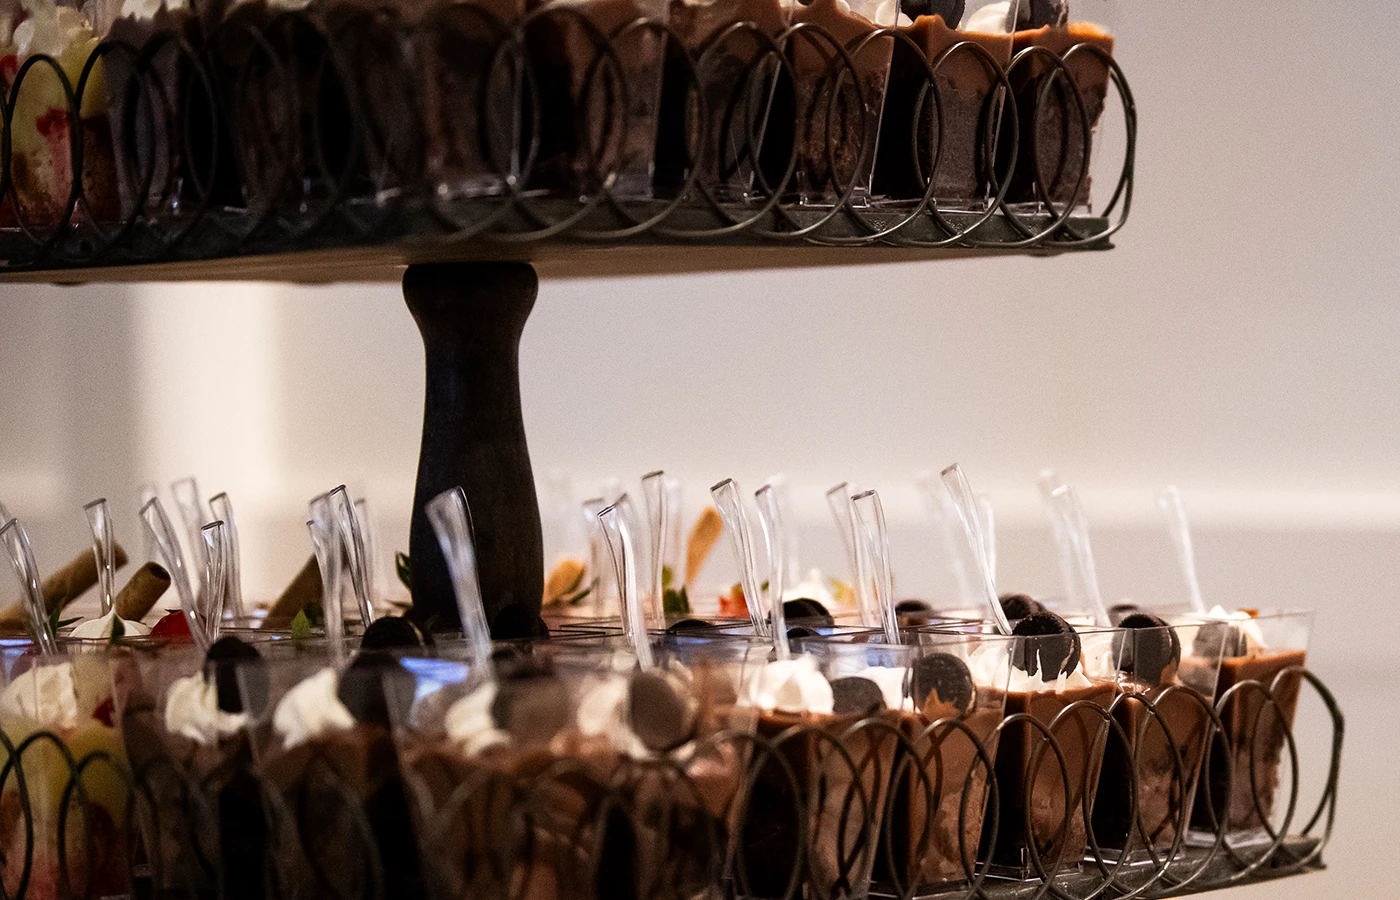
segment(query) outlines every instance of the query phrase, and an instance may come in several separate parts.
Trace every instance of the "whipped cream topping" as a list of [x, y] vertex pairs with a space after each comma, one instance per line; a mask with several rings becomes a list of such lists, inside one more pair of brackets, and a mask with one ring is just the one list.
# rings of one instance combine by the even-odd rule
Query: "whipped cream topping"
[[828, 585], [827, 580], [819, 568], [813, 568], [808, 571], [805, 580], [785, 590], [783, 596], [784, 602], [804, 598], [815, 600], [830, 610], [835, 606], [835, 595]]
[[872, 681], [880, 688], [885, 707], [890, 710], [913, 711], [913, 698], [906, 695], [906, 688], [909, 678], [909, 668], [899, 666], [870, 666], [853, 674], [857, 677], [861, 677]]
[[18, 57], [22, 59], [34, 54], [45, 54], [58, 57], [68, 48], [76, 43], [96, 41], [91, 25], [81, 11], [72, 7], [56, 5], [50, 0], [22, 3], [29, 16], [14, 29], [13, 39]]
[[1244, 636], [1246, 645], [1245, 649], [1247, 655], [1253, 655], [1262, 650], [1269, 649], [1261, 628], [1253, 616], [1242, 610], [1230, 611], [1219, 605], [1215, 605], [1203, 616], [1208, 619], [1229, 622]]
[[34, 722], [45, 728], [62, 729], [76, 728], [80, 720], [72, 663], [65, 662], [54, 664], [37, 664], [19, 675], [0, 694], [0, 716], [7, 718], [20, 718]]
[[577, 711], [577, 723], [582, 736], [605, 739], [616, 751], [633, 758], [646, 758], [653, 755], [631, 728], [629, 709], [630, 683], [624, 678], [607, 678], [585, 689], [580, 700]]
[[124, 0], [120, 14], [121, 18], [133, 18], [139, 20], [152, 20], [162, 9], [172, 12], [181, 12], [188, 9], [187, 0]]
[[[105, 615], [79, 623], [71, 632], [71, 637], [81, 639], [109, 639], [114, 631], [114, 624], [119, 618], [114, 607], [110, 612]], [[151, 628], [138, 621], [120, 619], [123, 626], [123, 634], [129, 636], [150, 634]]]
[[164, 720], [167, 731], [177, 734], [204, 746], [212, 745], [221, 738], [238, 732], [247, 725], [249, 718], [246, 713], [229, 713], [219, 709], [216, 685], [205, 678], [203, 674], [195, 674], [175, 680], [167, 690]]
[[749, 677], [740, 699], [740, 704], [768, 711], [802, 713], [833, 714], [834, 698], [829, 682], [818, 670], [815, 658], [810, 655], [800, 655], [791, 659], [766, 663]]
[[1061, 693], [1068, 689], [1090, 687], [1094, 683], [1089, 676], [1106, 679], [1114, 677], [1111, 633], [1081, 635], [1081, 663], [1068, 673], [1056, 673], [1056, 677], [1047, 680], [1045, 670], [1040, 669], [1033, 675], [1013, 665], [1010, 666], [1009, 681], [1003, 682], [1007, 662], [1003, 651], [989, 646], [976, 648], [969, 655], [968, 662], [975, 684], [998, 686], [1005, 683], [1007, 691], [1022, 693], [1054, 692]]
[[1001, 35], [1009, 33], [1007, 27], [1011, 12], [1011, 2], [1007, 0], [1002, 0], [985, 5], [980, 8], [969, 17], [962, 31]]
[[444, 729], [448, 737], [460, 746], [463, 753], [469, 756], [475, 756], [492, 747], [509, 743], [509, 734], [498, 728], [491, 711], [497, 695], [496, 682], [486, 682], [452, 704], [444, 715]]
[[277, 705], [273, 715], [273, 727], [282, 736], [286, 747], [294, 747], [320, 735], [351, 729], [355, 724], [355, 718], [340, 700], [337, 693], [338, 677], [334, 668], [326, 667], [292, 687]]

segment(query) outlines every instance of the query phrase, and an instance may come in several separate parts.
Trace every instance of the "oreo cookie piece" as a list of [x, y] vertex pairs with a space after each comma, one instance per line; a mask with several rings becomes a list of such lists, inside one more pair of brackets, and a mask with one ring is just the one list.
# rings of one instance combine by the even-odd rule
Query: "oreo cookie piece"
[[800, 623], [815, 627], [829, 627], [834, 625], [834, 619], [824, 605], [814, 599], [806, 598], [799, 598], [784, 602], [783, 609], [785, 620], [794, 623]]
[[1169, 628], [1164, 620], [1150, 613], [1133, 613], [1125, 616], [1117, 626], [1127, 630], [1113, 634], [1113, 649], [1119, 670], [1146, 684], [1161, 684], [1164, 678], [1174, 672], [1180, 661], [1181, 653], [1180, 640], [1174, 629]]
[[424, 647], [432, 644], [432, 638], [418, 629], [416, 624], [403, 616], [386, 616], [371, 623], [362, 636], [360, 645], [362, 650], [377, 650]]
[[542, 743], [547, 741], [569, 724], [571, 711], [566, 688], [562, 680], [551, 674], [537, 674], [500, 680], [491, 711], [497, 726], [519, 741]]
[[206, 678], [212, 677], [215, 681], [218, 709], [227, 713], [257, 712], [266, 706], [268, 693], [268, 679], [265, 662], [255, 647], [233, 636], [226, 636], [215, 642], [206, 652], [204, 668]]
[[1024, 618], [1013, 627], [1013, 634], [1026, 639], [1014, 643], [1012, 664], [1031, 675], [1042, 673], [1041, 677], [1047, 681], [1072, 672], [1079, 663], [1082, 651], [1080, 636], [1065, 620], [1053, 612], [1045, 611]]
[[549, 629], [537, 613], [523, 604], [517, 602], [507, 604], [498, 611], [490, 623], [491, 636], [495, 640], [514, 640], [547, 639], [549, 635]]
[[629, 687], [628, 713], [633, 731], [647, 748], [658, 753], [670, 751], [683, 745], [694, 736], [696, 721], [695, 705], [681, 684], [661, 673], [638, 671], [632, 675]]
[[1022, 10], [1028, 10], [1029, 16], [1029, 27], [1038, 28], [1047, 26], [1062, 27], [1068, 24], [1068, 5], [1067, 0], [1030, 0], [1022, 5]]
[[686, 618], [673, 623], [666, 628], [667, 634], [677, 634], [689, 631], [707, 629], [712, 627], [711, 623], [701, 620], [693, 618]]
[[926, 614], [934, 612], [933, 606], [925, 601], [917, 599], [905, 599], [897, 602], [895, 607], [896, 615]]
[[885, 708], [884, 698], [879, 685], [867, 678], [856, 676], [837, 678], [831, 682], [834, 702], [834, 714], [846, 716], [865, 716], [880, 712]]
[[819, 637], [818, 632], [804, 625], [799, 625], [788, 629], [787, 634], [789, 641], [797, 639]]
[[1248, 644], [1243, 632], [1231, 622], [1216, 621], [1203, 624], [1198, 629], [1193, 644], [1193, 654], [1213, 660], [1223, 657], [1236, 657], [1248, 655]]
[[976, 698], [976, 688], [969, 668], [961, 658], [947, 653], [932, 653], [918, 659], [912, 668], [912, 692], [916, 705], [921, 709], [929, 709], [931, 704], [937, 707], [949, 707], [958, 715], [965, 715], [971, 710]]
[[903, 0], [898, 10], [913, 19], [923, 16], [940, 15], [947, 26], [951, 28], [956, 28], [962, 20], [965, 7], [965, 0]]
[[1025, 594], [1004, 594], [999, 597], [999, 601], [1005, 614], [1010, 621], [1014, 622], [1047, 611], [1045, 606], [1040, 602]]
[[1124, 618], [1128, 616], [1141, 611], [1140, 607], [1133, 603], [1126, 602], [1113, 605], [1109, 610], [1110, 622], [1115, 626], [1119, 625]]
[[358, 722], [388, 728], [391, 722], [390, 708], [406, 710], [412, 701], [415, 689], [414, 677], [395, 657], [384, 651], [373, 650], [358, 652], [341, 677], [337, 692], [338, 697]]

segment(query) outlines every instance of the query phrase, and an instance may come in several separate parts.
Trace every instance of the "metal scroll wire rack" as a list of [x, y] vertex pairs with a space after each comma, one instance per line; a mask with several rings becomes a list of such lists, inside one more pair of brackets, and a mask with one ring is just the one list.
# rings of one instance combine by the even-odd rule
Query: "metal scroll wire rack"
[[[442, 743], [371, 725], [270, 755], [249, 751], [266, 713], [257, 711], [247, 732], [201, 749], [163, 730], [161, 715], [135, 691], [124, 698], [115, 746], [85, 750], [73, 734], [0, 734], [4, 895], [17, 899], [126, 895], [166, 897], [484, 898], [797, 898], [913, 897], [1083, 900], [1183, 895], [1319, 869], [1335, 813], [1343, 721], [1333, 696], [1312, 673], [1290, 667], [1267, 683], [1241, 681], [1213, 704], [1185, 687], [1150, 700], [1123, 694], [1109, 709], [1072, 704], [1046, 723], [1019, 713], [984, 725], [945, 718], [911, 731], [880, 715], [823, 726], [806, 723], [717, 732], [689, 749], [647, 758], [515, 754], [475, 757]], [[1322, 700], [1332, 753], [1316, 809], [1303, 808], [1291, 708], [1304, 686]], [[1018, 789], [997, 763], [999, 743], [1031, 736], [1024, 807], [1006, 801]], [[1114, 775], [1075, 751], [1077, 720], [1087, 715], [1104, 755], [1127, 761]], [[1090, 809], [1096, 781], [1100, 801], [1110, 789], [1131, 799], [1117, 828]], [[986, 853], [1002, 834], [1020, 835], [1026, 851], [1010, 865]], [[1167, 768], [1149, 762], [1165, 752]]]
[[[196, 260], [341, 247], [429, 247], [472, 259], [548, 242], [703, 244], [809, 244], [1004, 251], [1102, 249], [1126, 220], [1131, 205], [1136, 115], [1129, 86], [1106, 41], [1074, 40], [1063, 46], [987, 46], [954, 31], [939, 39], [906, 29], [872, 28], [845, 42], [819, 20], [772, 26], [741, 20], [707, 33], [682, 21], [584, 14], [588, 6], [547, 5], [525, 14], [504, 0], [442, 5], [410, 23], [385, 6], [320, 4], [293, 13], [242, 3], [216, 22], [197, 17], [117, 22], [82, 64], [36, 53], [6, 71], [0, 214], [0, 258], [8, 271]], [[1090, 178], [1097, 125], [1107, 104], [1126, 141], [1112, 177]]]

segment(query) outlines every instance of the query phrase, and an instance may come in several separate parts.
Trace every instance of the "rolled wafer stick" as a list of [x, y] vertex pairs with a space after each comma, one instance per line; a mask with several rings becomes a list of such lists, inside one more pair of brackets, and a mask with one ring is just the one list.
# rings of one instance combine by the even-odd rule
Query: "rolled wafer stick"
[[310, 603], [319, 601], [322, 591], [322, 583], [317, 561], [313, 555], [306, 563], [273, 604], [266, 617], [265, 624], [276, 626], [289, 624], [295, 616]]
[[[83, 551], [67, 564], [43, 580], [42, 589], [48, 614], [65, 606], [95, 585], [98, 580], [98, 570], [93, 550], [89, 548]], [[22, 606], [17, 602], [0, 611], [0, 630], [23, 629], [25, 621]], [[119, 544], [113, 543], [113, 566], [118, 569], [125, 565], [128, 559], [124, 550]]]
[[114, 600], [114, 606], [120, 618], [131, 621], [140, 621], [153, 607], [171, 585], [171, 577], [163, 567], [154, 562], [146, 562], [118, 593]]
[[690, 532], [687, 544], [687, 558], [684, 585], [691, 585], [708, 558], [723, 530], [723, 519], [715, 507], [707, 506], [702, 511]]

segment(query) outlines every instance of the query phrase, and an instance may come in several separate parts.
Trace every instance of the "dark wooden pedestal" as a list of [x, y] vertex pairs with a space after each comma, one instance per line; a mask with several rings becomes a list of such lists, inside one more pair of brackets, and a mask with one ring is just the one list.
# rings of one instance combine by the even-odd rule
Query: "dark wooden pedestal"
[[404, 296], [423, 338], [426, 361], [426, 385], [422, 442], [411, 525], [410, 546], [415, 620], [442, 631], [459, 629], [460, 620], [445, 562], [425, 512], [426, 503], [443, 491], [460, 485], [466, 493], [473, 521], [482, 595], [493, 634], [498, 639], [525, 636], [542, 628], [538, 615], [543, 587], [541, 523], [521, 411], [518, 356], [519, 340], [537, 294], [537, 276], [527, 263], [480, 263], [410, 265], [403, 279]]

